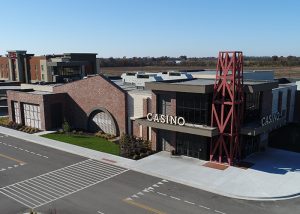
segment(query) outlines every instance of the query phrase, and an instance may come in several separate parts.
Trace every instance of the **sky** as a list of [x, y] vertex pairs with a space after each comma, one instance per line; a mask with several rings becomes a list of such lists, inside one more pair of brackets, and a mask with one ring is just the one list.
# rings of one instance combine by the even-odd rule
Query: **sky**
[[119, 57], [176, 56], [185, 55], [189, 57], [204, 57], [217, 56], [218, 51], [231, 50], [243, 51], [244, 55], [251, 56], [270, 56], [274, 55], [283, 56], [293, 55], [300, 56], [300, 0], [294, 0], [168, 0], [49, 0], [45, 1], [37, 0], [2, 0], [0, 18], [1, 27], [0, 36], [0, 54], [5, 54], [7, 50], [25, 50], [36, 55], [67, 53], [72, 52], [89, 52], [98, 53], [98, 57]]

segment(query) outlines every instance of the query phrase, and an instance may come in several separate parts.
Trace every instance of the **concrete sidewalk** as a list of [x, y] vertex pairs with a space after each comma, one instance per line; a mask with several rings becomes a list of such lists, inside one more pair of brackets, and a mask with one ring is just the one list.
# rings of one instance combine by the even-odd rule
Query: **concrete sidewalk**
[[237, 167], [229, 167], [225, 170], [221, 170], [210, 168], [203, 166], [206, 162], [198, 159], [182, 157], [171, 158], [169, 152], [160, 152], [137, 161], [73, 145], [14, 130], [0, 126], [0, 133], [5, 134], [35, 143], [82, 156], [98, 160], [107, 162], [146, 174], [159, 177], [225, 196], [241, 199], [254, 200], [282, 200], [296, 197], [300, 197], [300, 154], [276, 149], [269, 149], [265, 152], [261, 153], [257, 153], [245, 160], [255, 164], [250, 168], [245, 170]]
[[165, 152], [161, 152], [138, 161], [133, 169], [150, 174], [159, 176], [163, 178], [225, 196], [241, 199], [254, 200], [280, 200], [298, 197], [300, 196], [300, 154], [276, 149], [268, 149], [266, 152], [254, 154], [244, 161], [255, 163], [251, 168], [245, 169], [234, 167], [229, 167], [224, 170], [209, 168], [202, 165], [206, 163], [206, 161], [185, 157], [171, 158], [169, 153]]

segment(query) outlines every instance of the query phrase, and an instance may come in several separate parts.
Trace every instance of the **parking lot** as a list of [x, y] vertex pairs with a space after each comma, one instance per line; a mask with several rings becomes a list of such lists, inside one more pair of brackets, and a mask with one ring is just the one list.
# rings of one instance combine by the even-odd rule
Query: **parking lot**
[[291, 200], [284, 202], [255, 202], [232, 199], [217, 195], [160, 178], [139, 173], [101, 161], [90, 159], [46, 147], [12, 137], [0, 133], [0, 213], [10, 214], [27, 212], [31, 207], [42, 213], [73, 214], [92, 213], [96, 214], [143, 213], [155, 213], [159, 214], [170, 213], [193, 213], [214, 214], [265, 213], [294, 213], [299, 207], [299, 199]]

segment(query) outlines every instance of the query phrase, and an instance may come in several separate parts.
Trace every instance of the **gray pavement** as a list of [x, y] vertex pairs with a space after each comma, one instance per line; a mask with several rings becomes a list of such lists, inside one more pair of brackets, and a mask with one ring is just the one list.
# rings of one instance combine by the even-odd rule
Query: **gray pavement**
[[169, 153], [161, 152], [142, 159], [137, 161], [73, 145], [33, 135], [2, 127], [0, 127], [0, 133], [5, 133], [38, 144], [79, 155], [84, 157], [106, 162], [133, 170], [173, 181], [218, 194], [239, 199], [256, 200], [282, 200], [296, 197], [300, 197], [300, 154], [281, 150], [269, 149], [266, 152], [254, 154], [246, 160], [255, 164], [247, 170], [235, 167], [229, 167], [225, 170], [214, 169], [202, 166], [207, 162], [197, 159], [183, 157], [179, 158], [170, 158]]
[[272, 202], [258, 202], [233, 199], [221, 196], [169, 181], [155, 177], [150, 176], [132, 171], [126, 171], [124, 173], [76, 193], [36, 209], [47, 214], [50, 210], [55, 211], [59, 214], [62, 213], [70, 213], [74, 214], [89, 213], [117, 214], [122, 213], [126, 214], [139, 213], [156, 213], [160, 214], [167, 213], [181, 214], [185, 213], [217, 214], [272, 214], [293, 213], [297, 214], [300, 208], [299, 200], [282, 201]]
[[131, 169], [160, 177], [201, 189], [234, 198], [252, 200], [275, 200], [292, 198], [296, 197], [300, 197], [300, 154], [287, 151], [269, 148], [266, 152], [256, 153], [244, 160], [254, 164], [251, 168], [245, 169], [231, 166], [224, 170], [205, 167], [206, 161], [187, 157], [181, 157], [171, 158], [169, 152], [161, 152], [139, 160]]
[[[62, 214], [70, 213], [74, 214], [91, 213], [99, 214], [140, 213], [175, 213], [234, 214], [293, 213], [298, 213], [300, 206], [300, 200], [296, 199], [284, 201], [264, 202], [257, 202], [233, 199], [190, 187], [160, 178], [136, 172], [97, 160], [89, 159], [4, 135], [0, 139], [1, 166], [4, 170], [0, 172], [0, 213], [9, 214], [22, 213], [33, 207], [39, 212]], [[25, 163], [24, 165], [6, 169], [14, 163], [18, 164]]]

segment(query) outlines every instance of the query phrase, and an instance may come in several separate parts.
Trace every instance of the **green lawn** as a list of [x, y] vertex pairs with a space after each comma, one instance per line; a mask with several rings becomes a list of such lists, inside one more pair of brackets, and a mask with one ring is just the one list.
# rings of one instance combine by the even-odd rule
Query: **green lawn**
[[81, 135], [75, 134], [63, 134], [54, 133], [50, 134], [42, 135], [42, 137], [64, 142], [75, 145], [95, 150], [99, 151], [116, 155], [120, 155], [120, 152], [119, 145], [102, 138], [94, 136]]

